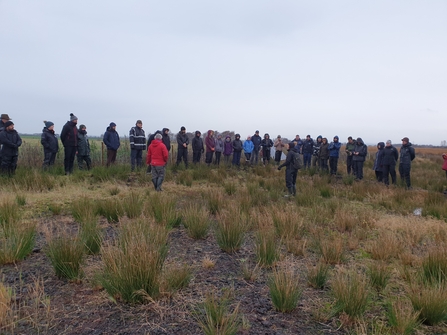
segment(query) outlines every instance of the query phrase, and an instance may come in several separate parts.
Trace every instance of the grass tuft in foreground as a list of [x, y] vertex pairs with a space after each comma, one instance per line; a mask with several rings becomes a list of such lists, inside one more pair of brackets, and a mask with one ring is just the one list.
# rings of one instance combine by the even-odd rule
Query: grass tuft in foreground
[[408, 296], [415, 310], [420, 312], [419, 318], [424, 324], [431, 325], [435, 325], [447, 320], [447, 288], [445, 284], [436, 284], [434, 285], [412, 285], [409, 290]]
[[16, 222], [14, 223], [9, 223], [7, 228], [0, 229], [0, 264], [10, 264], [22, 260], [31, 253], [34, 247], [35, 243], [36, 228], [35, 224], [28, 222]]
[[216, 229], [216, 238], [217, 242], [221, 249], [228, 253], [232, 253], [238, 250], [241, 246], [244, 240], [244, 236], [247, 228], [247, 220], [246, 215], [240, 212], [238, 208], [231, 207], [229, 210], [221, 213], [218, 218], [218, 223]]
[[289, 312], [293, 311], [296, 307], [299, 299], [301, 295], [301, 290], [298, 284], [298, 279], [293, 271], [285, 271], [274, 269], [269, 281], [268, 284], [270, 291], [270, 296], [275, 309], [281, 312]]
[[210, 223], [208, 210], [196, 204], [189, 204], [184, 210], [183, 223], [189, 236], [195, 239], [202, 239], [206, 237], [209, 229]]
[[308, 278], [307, 278], [309, 285], [317, 289], [323, 289], [325, 286], [327, 282], [329, 273], [329, 265], [323, 262], [319, 262], [316, 266], [308, 269]]
[[386, 308], [386, 313], [389, 323], [395, 332], [395, 333], [403, 335], [408, 335], [413, 334], [415, 330], [421, 323], [419, 319], [420, 312], [415, 312], [411, 305], [408, 301], [401, 299], [392, 302], [388, 302]]

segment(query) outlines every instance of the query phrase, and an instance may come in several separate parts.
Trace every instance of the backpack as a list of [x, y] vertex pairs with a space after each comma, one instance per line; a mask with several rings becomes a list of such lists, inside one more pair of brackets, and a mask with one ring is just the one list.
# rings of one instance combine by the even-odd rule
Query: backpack
[[295, 152], [293, 152], [292, 160], [292, 164], [293, 168], [298, 170], [301, 169], [303, 164], [301, 158], [299, 154]]

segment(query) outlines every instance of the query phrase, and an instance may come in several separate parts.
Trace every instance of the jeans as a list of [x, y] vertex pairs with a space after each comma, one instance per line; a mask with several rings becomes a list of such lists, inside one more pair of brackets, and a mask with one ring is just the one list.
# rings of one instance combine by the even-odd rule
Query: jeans
[[279, 166], [279, 164], [281, 160], [282, 151], [277, 150], [276, 152], [275, 150], [275, 161]]
[[310, 168], [311, 161], [312, 155], [311, 153], [305, 153], [304, 152], [303, 157], [304, 168]]
[[206, 157], [205, 162], [206, 164], [210, 165], [212, 163], [213, 155], [214, 152], [206, 152], [205, 159]]
[[362, 180], [363, 178], [363, 168], [364, 162], [362, 161], [353, 161], [353, 165], [355, 168], [354, 170], [356, 179]]
[[254, 149], [251, 155], [251, 159], [250, 157], [251, 163], [252, 165], [257, 164], [258, 164], [259, 153], [259, 149]]
[[238, 166], [240, 166], [241, 151], [234, 151], [233, 153], [233, 157], [232, 164]]
[[200, 151], [193, 151], [193, 163], [199, 163], [201, 159], [201, 156], [202, 152]]
[[348, 155], [347, 158], [346, 165], [347, 163], [347, 171], [348, 175], [352, 173], [350, 172], [354, 172], [353, 169], [353, 163], [352, 159], [353, 157], [352, 155]]
[[215, 159], [214, 164], [219, 165], [220, 165], [220, 161], [222, 153], [223, 152], [217, 152], [216, 150], [215, 155]]
[[387, 185], [389, 185], [389, 175], [391, 175], [392, 184], [396, 184], [396, 175], [395, 166], [394, 164], [392, 165], [383, 165], [383, 172], [382, 174], [383, 178], [383, 182]]

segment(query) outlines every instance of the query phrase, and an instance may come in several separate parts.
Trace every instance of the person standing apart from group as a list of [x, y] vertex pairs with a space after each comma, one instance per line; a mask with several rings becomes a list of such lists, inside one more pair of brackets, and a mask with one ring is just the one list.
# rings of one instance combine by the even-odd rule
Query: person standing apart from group
[[18, 148], [22, 145], [22, 140], [18, 133], [14, 128], [14, 123], [11, 121], [7, 121], [4, 125], [4, 130], [0, 132], [0, 143], [2, 146], [0, 151], [2, 159], [0, 164], [2, 174], [10, 176], [14, 175], [15, 171], [17, 167], [18, 155]]
[[178, 152], [177, 153], [177, 167], [181, 162], [183, 159], [186, 169], [188, 166], [188, 151], [189, 139], [186, 133], [186, 127], [182, 126], [179, 133], [177, 135]]
[[205, 148], [206, 148], [205, 162], [208, 166], [212, 163], [214, 151], [215, 151], [215, 144], [214, 131], [210, 130], [208, 130], [207, 135], [205, 138]]
[[252, 143], [253, 141], [254, 148], [252, 152], [251, 159], [250, 158], [252, 166], [253, 165], [258, 164], [259, 154], [261, 146], [262, 139], [259, 135], [259, 130], [256, 130], [254, 135], [251, 138]]
[[70, 113], [70, 120], [64, 125], [60, 135], [61, 140], [64, 147], [64, 164], [65, 176], [73, 173], [74, 160], [77, 152], [78, 139], [77, 135], [78, 131], [77, 126], [78, 118], [72, 113]]
[[340, 137], [336, 136], [333, 138], [333, 142], [330, 143], [328, 148], [329, 152], [329, 162], [330, 174], [332, 175], [336, 175], [337, 173], [338, 166], [339, 152], [341, 147], [341, 143], [339, 142], [339, 138]]
[[44, 155], [43, 168], [46, 169], [54, 165], [57, 152], [59, 151], [59, 147], [58, 140], [55, 134], [54, 127], [54, 123], [50, 121], [44, 121], [45, 126], [42, 131], [41, 138], [41, 143], [43, 147], [44, 151]]
[[409, 141], [409, 137], [404, 137], [402, 140], [402, 145], [400, 149], [400, 154], [399, 171], [401, 180], [405, 182], [407, 189], [411, 189], [411, 178], [410, 180], [411, 163], [415, 157], [415, 151], [412, 145]]
[[135, 126], [130, 129], [129, 134], [129, 139], [131, 151], [131, 158], [130, 156], [131, 164], [131, 170], [134, 171], [136, 167], [141, 168], [143, 163], [142, 161], [143, 153], [146, 147], [146, 139], [145, 132], [142, 128], [143, 125], [141, 120], [137, 120]]
[[286, 168], [286, 173], [285, 177], [286, 185], [289, 194], [288, 196], [296, 196], [296, 181], [298, 172], [300, 156], [295, 149], [295, 145], [292, 140], [288, 145], [288, 153], [286, 159], [284, 163], [278, 166], [278, 170], [285, 166]]
[[162, 134], [157, 134], [154, 139], [151, 143], [148, 148], [146, 163], [152, 166], [151, 170], [152, 172], [152, 180], [154, 187], [155, 191], [162, 191], [161, 187], [164, 179], [165, 171], [165, 167], [168, 161], [168, 157], [169, 153], [165, 145], [162, 141]]
[[109, 167], [110, 165], [115, 163], [117, 154], [117, 151], [120, 146], [120, 139], [119, 135], [116, 130], [116, 124], [112, 121], [109, 126], [107, 128], [105, 133], [103, 137], [103, 141], [107, 148], [107, 161], [106, 166]]
[[[5, 126], [6, 122], [11, 121], [11, 120], [8, 114], [1, 114], [0, 119], [0, 133], [5, 130]], [[0, 142], [0, 144], [0, 167], [1, 165], [1, 148], [2, 146]]]
[[84, 160], [88, 171], [91, 167], [90, 148], [89, 140], [87, 134], [86, 127], [85, 125], [81, 125], [79, 126], [78, 137], [78, 150], [77, 152], [78, 166], [80, 170], [83, 170], [83, 166]]

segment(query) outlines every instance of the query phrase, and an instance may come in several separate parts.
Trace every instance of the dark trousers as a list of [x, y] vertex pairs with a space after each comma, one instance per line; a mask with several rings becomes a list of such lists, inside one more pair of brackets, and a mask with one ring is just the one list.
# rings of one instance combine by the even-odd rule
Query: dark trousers
[[231, 156], [232, 155], [225, 155], [224, 153], [224, 160], [225, 164], [229, 165], [230, 164]]
[[188, 164], [187, 159], [188, 161], [188, 153], [187, 148], [184, 147], [179, 145], [177, 155], [177, 165], [179, 165], [183, 159], [183, 161], [184, 161], [186, 168]]
[[382, 182], [383, 180], [383, 172], [381, 171], [375, 171], [376, 179], [378, 182]]
[[352, 155], [348, 155], [347, 158], [346, 162], [347, 166], [347, 171], [348, 175], [352, 173], [350, 172], [354, 172], [353, 169], [353, 160], [352, 162], [353, 157]]
[[259, 153], [259, 149], [254, 149], [251, 155], [251, 158], [250, 158], [252, 166], [254, 164], [258, 164]]
[[314, 167], [319, 167], [319, 162], [320, 164], [318, 157], [316, 156], [312, 156], [311, 162], [311, 166]]
[[193, 151], [193, 163], [199, 163], [201, 159], [201, 156], [202, 152], [200, 151]]
[[107, 161], [106, 166], [108, 167], [112, 164], [114, 164], [116, 160], [117, 150], [107, 149]]
[[362, 180], [363, 178], [363, 169], [364, 161], [353, 161], [354, 172], [355, 174], [356, 179]]
[[310, 168], [311, 164], [312, 154], [310, 153], [304, 153], [303, 156], [303, 160], [304, 168]]
[[214, 152], [210, 151], [212, 152], [206, 152], [205, 161], [206, 164], [210, 165], [212, 162]]
[[249, 162], [250, 162], [251, 158], [251, 153], [244, 153], [245, 157], [246, 157], [246, 161]]
[[142, 165], [142, 154], [143, 150], [141, 149], [131, 149], [131, 166], [132, 172], [136, 167], [140, 168]]
[[18, 156], [16, 155], [14, 156], [2, 155], [1, 165], [1, 173], [4, 175], [12, 176], [14, 174], [17, 167]]
[[275, 150], [275, 161], [279, 166], [279, 164], [281, 160], [282, 151], [277, 150], [276, 152]]
[[329, 157], [329, 161], [330, 171], [331, 175], [335, 175], [337, 173], [338, 163], [338, 157]]
[[263, 149], [263, 161], [264, 165], [268, 163], [269, 163], [270, 159], [270, 149], [266, 150]]
[[90, 170], [91, 166], [91, 159], [89, 155], [77, 155], [78, 165], [79, 169], [82, 170], [84, 169], [83, 163], [85, 162], [86, 164], [87, 170]]
[[45, 168], [54, 165], [56, 156], [57, 153], [55, 153], [48, 151], [44, 151], [44, 158], [43, 167]]
[[399, 171], [401, 180], [405, 182], [408, 189], [409, 188], [411, 187], [410, 172], [411, 168], [411, 164], [399, 164]]
[[383, 165], [383, 170], [382, 174], [383, 178], [383, 182], [387, 185], [389, 185], [389, 175], [391, 175], [392, 184], [396, 184], [396, 176], [395, 165]]
[[64, 155], [65, 153], [64, 161], [64, 165], [65, 173], [72, 173], [73, 171], [74, 160], [76, 155], [77, 147], [67, 146], [68, 147], [64, 147]]
[[289, 189], [296, 185], [296, 182], [298, 171], [297, 169], [287, 167], [286, 170], [285, 178], [286, 184], [287, 189]]
[[324, 159], [320, 158], [319, 160], [319, 164], [320, 168], [322, 171], [326, 171], [327, 173], [328, 169], [328, 159]]
[[220, 161], [222, 153], [223, 152], [217, 152], [216, 150], [215, 155], [215, 159], [214, 164], [219, 165], [220, 165]]
[[240, 166], [241, 151], [234, 151], [233, 153], [233, 157], [232, 164], [238, 166]]

